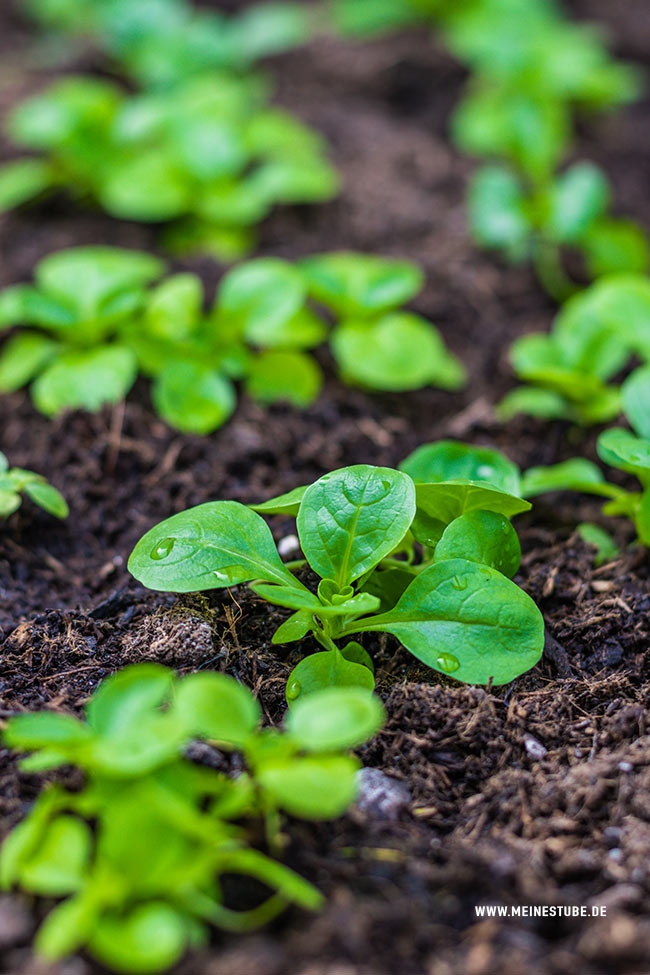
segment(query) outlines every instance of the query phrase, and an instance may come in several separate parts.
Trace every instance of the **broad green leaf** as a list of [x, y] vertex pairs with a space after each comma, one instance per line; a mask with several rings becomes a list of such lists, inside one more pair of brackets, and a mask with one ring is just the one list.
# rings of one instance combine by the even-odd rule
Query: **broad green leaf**
[[592, 226], [581, 242], [581, 246], [588, 272], [595, 279], [618, 272], [633, 272], [646, 273], [650, 264], [650, 248], [647, 237], [642, 228], [631, 220], [603, 218]]
[[375, 570], [363, 585], [363, 590], [377, 596], [381, 601], [381, 611], [384, 612], [394, 607], [403, 593], [413, 580], [415, 574], [407, 569], [394, 568]]
[[608, 206], [610, 199], [610, 191], [608, 181], [601, 169], [593, 163], [583, 161], [575, 164], [558, 176], [550, 192], [550, 211], [544, 227], [545, 232], [554, 240], [564, 243], [579, 242], [597, 218], [601, 216]]
[[510, 518], [531, 508], [530, 503], [517, 496], [508, 493], [494, 486], [488, 481], [451, 480], [437, 483], [416, 483], [417, 509], [431, 518], [448, 523], [469, 511], [482, 510], [497, 512]]
[[269, 350], [261, 353], [253, 358], [250, 364], [246, 384], [246, 392], [263, 403], [286, 401], [299, 408], [305, 408], [315, 401], [319, 394], [322, 384], [322, 373], [315, 360], [305, 353], [294, 351]]
[[237, 746], [242, 745], [257, 727], [261, 717], [261, 709], [250, 691], [231, 677], [220, 673], [196, 673], [183, 678], [177, 686], [173, 707], [175, 713], [181, 718], [191, 734], [196, 736], [230, 743]]
[[222, 426], [236, 408], [236, 394], [231, 381], [211, 367], [183, 359], [167, 364], [156, 378], [152, 390], [152, 398], [157, 412], [173, 427], [183, 432], [205, 435]]
[[111, 345], [85, 351], [63, 353], [37, 378], [32, 387], [34, 403], [39, 411], [49, 416], [55, 415], [67, 409], [83, 409], [93, 412], [98, 412], [105, 403], [114, 404], [124, 399], [137, 376], [137, 361], [132, 351], [126, 347]]
[[298, 532], [302, 549], [311, 567], [323, 578], [330, 578], [341, 586], [348, 585], [369, 570], [396, 547], [406, 534], [415, 514], [415, 492], [413, 482], [406, 474], [387, 468], [358, 465], [324, 475], [306, 490], [297, 519]]
[[[632, 350], [644, 359], [650, 357], [650, 281], [645, 274], [619, 273], [605, 276], [583, 292], [569, 300], [562, 308], [554, 323], [554, 330], [564, 345], [568, 334], [584, 351], [584, 362], [587, 369], [596, 370], [602, 379], [616, 374]], [[588, 346], [585, 350], [583, 336], [589, 336], [593, 333], [611, 335], [604, 354], [598, 356], [596, 363], [591, 360], [592, 354]]]
[[372, 674], [376, 673], [373, 661], [369, 654], [362, 645], [355, 641], [349, 641], [345, 646], [340, 649], [340, 653], [347, 661], [360, 664], [366, 667]]
[[607, 562], [615, 560], [621, 553], [620, 549], [616, 544], [610, 534], [599, 526], [593, 523], [582, 523], [577, 526], [576, 530], [585, 543], [595, 548], [594, 562], [597, 567], [602, 565]]
[[345, 36], [356, 38], [364, 38], [391, 32], [397, 29], [419, 23], [420, 17], [416, 9], [406, 0], [332, 0], [331, 8], [337, 31]]
[[83, 885], [92, 847], [92, 835], [89, 827], [81, 820], [71, 816], [59, 816], [50, 823], [38, 847], [28, 861], [23, 864], [20, 874], [20, 882], [29, 891], [44, 896], [60, 896], [78, 891]]
[[435, 561], [460, 558], [490, 566], [511, 579], [517, 571], [521, 561], [521, 549], [517, 535], [509, 520], [503, 515], [495, 512], [478, 510], [468, 512], [451, 522], [446, 528], [435, 549]]
[[338, 649], [317, 652], [305, 657], [292, 671], [287, 679], [286, 698], [291, 708], [298, 699], [332, 687], [359, 687], [369, 691], [373, 691], [375, 683], [373, 672], [363, 663], [347, 660]]
[[621, 387], [621, 396], [623, 412], [638, 436], [650, 440], [650, 366], [645, 366], [634, 371], [624, 382]]
[[296, 611], [279, 626], [273, 635], [271, 642], [275, 645], [280, 645], [301, 640], [310, 632], [314, 625], [314, 618], [312, 612], [308, 611]]
[[34, 149], [59, 150], [81, 134], [105, 137], [121, 97], [118, 86], [106, 80], [89, 76], [67, 76], [52, 85], [43, 92], [20, 103], [9, 115], [7, 129], [12, 141]]
[[189, 938], [189, 926], [186, 919], [167, 903], [153, 901], [136, 906], [128, 915], [105, 914], [98, 920], [89, 942], [89, 948], [92, 954], [112, 971], [126, 975], [147, 975], [167, 970], [182, 956]]
[[105, 679], [94, 693], [86, 707], [86, 714], [89, 725], [97, 733], [104, 737], [119, 738], [127, 735], [132, 731], [135, 735], [139, 719], [157, 710], [170, 697], [174, 675], [172, 671], [161, 665], [150, 663], [143, 663], [129, 666]]
[[0, 167], [0, 212], [5, 212], [32, 200], [55, 184], [54, 174], [49, 163], [38, 159], [27, 158], [7, 163]]
[[92, 736], [87, 726], [72, 716], [48, 711], [41, 711], [37, 713], [16, 716], [9, 721], [3, 735], [4, 744], [16, 749], [28, 751], [49, 746], [63, 746], [83, 744]]
[[532, 228], [526, 209], [526, 199], [520, 180], [506, 167], [490, 165], [481, 168], [474, 176], [470, 184], [468, 201], [469, 221], [472, 235], [481, 246], [504, 250], [512, 261], [524, 258], [528, 249]]
[[200, 278], [190, 273], [179, 273], [168, 278], [151, 291], [147, 301], [145, 316], [147, 329], [152, 335], [163, 339], [180, 340], [187, 339], [195, 331], [202, 313], [203, 295], [203, 287]]
[[243, 505], [232, 501], [216, 501], [196, 506], [173, 516], [150, 529], [137, 544], [129, 559], [128, 569], [145, 587], [162, 591], [187, 592], [228, 587], [255, 580], [262, 580], [301, 588], [300, 584], [285, 567], [279, 556], [269, 528], [260, 516]]
[[236, 267], [225, 275], [219, 287], [216, 306], [220, 314], [226, 315], [234, 319], [244, 332], [248, 340], [256, 344], [267, 345], [263, 340], [266, 334], [271, 335], [297, 315], [304, 305], [306, 297], [306, 287], [301, 274], [291, 263], [275, 258], [258, 258]]
[[272, 802], [290, 814], [304, 819], [323, 820], [338, 818], [354, 800], [357, 792], [356, 775], [360, 764], [352, 757], [325, 755], [321, 756], [293, 757], [290, 761], [262, 766], [257, 773], [257, 781]]
[[400, 465], [400, 469], [411, 476], [414, 481], [429, 483], [454, 480], [464, 480], [488, 482], [492, 485], [511, 494], [519, 495], [521, 480], [519, 467], [498, 450], [485, 447], [478, 447], [451, 440], [443, 440], [435, 443], [423, 445], [410, 454]]
[[243, 9], [237, 20], [238, 49], [241, 55], [251, 62], [298, 47], [310, 39], [312, 31], [309, 9], [296, 2], [280, 2], [276, 0], [272, 2], [254, 5]]
[[543, 419], [561, 419], [572, 418], [572, 407], [562, 395], [552, 390], [533, 387], [522, 386], [515, 389], [506, 395], [496, 407], [495, 412], [499, 421], [506, 422], [519, 414], [525, 414]]
[[351, 624], [345, 632], [383, 631], [391, 633], [415, 656], [430, 667], [464, 682], [486, 684], [491, 680], [496, 686], [507, 683], [534, 666], [541, 656], [544, 643], [544, 623], [541, 613], [531, 598], [511, 581], [494, 569], [462, 559], [453, 559], [433, 564], [418, 575], [392, 610], [380, 616]]
[[282, 204], [327, 202], [336, 196], [340, 188], [340, 181], [336, 170], [320, 153], [309, 156], [298, 154], [294, 156], [279, 155], [260, 164], [248, 177], [248, 190], [254, 195], [266, 200], [269, 205], [273, 203]]
[[46, 367], [60, 348], [59, 344], [44, 336], [34, 332], [25, 331], [12, 336], [4, 345], [0, 354], [0, 392], [13, 392], [28, 383]]
[[422, 288], [424, 280], [421, 270], [415, 265], [408, 262], [349, 252], [339, 252], [302, 259], [299, 266], [304, 275], [311, 296], [343, 318], [360, 318], [373, 317], [397, 308], [415, 296]]
[[22, 500], [20, 494], [12, 490], [0, 489], [0, 518], [6, 518], [8, 517], [21, 506]]
[[641, 496], [636, 513], [635, 524], [639, 539], [645, 546], [650, 546], [650, 491], [647, 487]]
[[439, 541], [446, 527], [446, 522], [432, 517], [421, 510], [417, 510], [415, 517], [411, 526], [411, 532], [416, 541], [425, 546], [433, 549]]
[[100, 906], [91, 895], [83, 892], [57, 905], [47, 916], [41, 925], [34, 939], [34, 945], [37, 955], [47, 961], [56, 961], [80, 949], [87, 941], [97, 921]]
[[379, 698], [359, 687], [329, 687], [295, 700], [286, 721], [287, 731], [299, 747], [309, 752], [332, 752], [356, 747], [372, 738], [384, 722], [384, 711]]
[[642, 479], [650, 477], [650, 440], [639, 438], [629, 431], [621, 428], [613, 428], [603, 432], [599, 437], [597, 443], [598, 456], [606, 463], [612, 466], [635, 474]]
[[180, 170], [205, 183], [236, 175], [244, 169], [248, 161], [241, 125], [227, 119], [203, 116], [199, 117], [188, 114], [178, 116], [173, 123], [173, 140], [170, 145], [170, 154], [179, 166]]
[[179, 217], [192, 210], [193, 187], [189, 176], [180, 172], [174, 162], [153, 147], [111, 169], [103, 183], [98, 194], [100, 202], [107, 212], [115, 217], [146, 222], [159, 222]]
[[420, 388], [429, 384], [452, 390], [460, 388], [466, 380], [465, 370], [460, 363], [447, 349], [437, 329], [423, 318], [410, 313], [401, 312], [390, 314], [370, 323], [362, 321], [345, 321], [334, 330], [331, 341], [332, 349], [342, 373], [347, 380], [369, 388], [397, 392]]
[[68, 517], [69, 513], [69, 508], [65, 499], [59, 491], [47, 482], [43, 481], [35, 481], [26, 485], [24, 489], [26, 495], [36, 504], [48, 513], [60, 519], [64, 519]]
[[277, 514], [281, 514], [297, 516], [307, 486], [301, 486], [274, 498], [262, 503], [248, 506], [253, 510], [257, 512], [270, 515]]
[[530, 468], [524, 473], [522, 483], [522, 493], [528, 498], [553, 491], [568, 490], [599, 494], [606, 496], [614, 496], [619, 490], [606, 483], [603, 473], [597, 465], [590, 461], [582, 458], [575, 458], [570, 460], [549, 466], [541, 466]]
[[353, 615], [359, 615], [374, 611], [378, 608], [379, 600], [368, 593], [359, 593], [333, 605], [324, 603], [308, 590], [301, 590], [285, 586], [276, 586], [259, 583], [251, 587], [257, 594], [271, 603], [296, 610], [304, 610], [323, 617]]

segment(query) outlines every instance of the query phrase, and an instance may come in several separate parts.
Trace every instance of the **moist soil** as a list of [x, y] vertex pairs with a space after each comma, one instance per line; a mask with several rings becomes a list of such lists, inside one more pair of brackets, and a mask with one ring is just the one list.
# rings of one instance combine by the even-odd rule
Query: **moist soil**
[[[549, 326], [554, 310], [526, 269], [506, 268], [474, 248], [466, 232], [463, 199], [471, 164], [449, 148], [445, 125], [464, 84], [464, 71], [420, 30], [361, 45], [323, 40], [271, 63], [278, 101], [324, 132], [346, 183], [340, 200], [325, 206], [279, 211], [264, 225], [260, 251], [289, 258], [342, 247], [413, 258], [426, 270], [428, 284], [414, 306], [435, 322], [469, 369], [469, 388], [456, 395], [429, 389], [402, 396], [373, 396], [340, 385], [325, 354], [326, 387], [316, 405], [301, 414], [279, 405], [265, 412], [243, 397], [232, 422], [209, 438], [171, 432], [151, 411], [147, 385], [139, 384], [124, 408], [45, 421], [22, 393], [0, 398], [0, 446], [14, 465], [36, 469], [66, 492], [73, 515], [60, 524], [26, 502], [0, 532], [0, 720], [27, 709], [79, 710], [102, 678], [130, 662], [156, 659], [185, 673], [204, 668], [226, 671], [258, 693], [268, 723], [282, 721], [285, 676], [310, 646], [277, 649], [269, 642], [283, 611], [268, 608], [243, 588], [182, 598], [146, 592], [127, 575], [126, 558], [140, 535], [157, 520], [192, 505], [219, 498], [251, 502], [280, 493], [336, 467], [363, 462], [394, 466], [418, 444], [449, 436], [501, 448], [522, 466], [556, 462], [577, 453], [593, 456], [593, 436], [578, 436], [563, 424], [495, 423], [492, 404], [513, 384], [505, 352], [516, 335]], [[549, 633], [544, 658], [533, 671], [500, 690], [466, 687], [427, 672], [390, 638], [368, 639], [388, 716], [385, 728], [360, 754], [365, 765], [381, 770], [404, 787], [392, 807], [365, 801], [334, 825], [287, 822], [285, 861], [316, 883], [327, 896], [327, 908], [315, 917], [293, 909], [260, 933], [235, 938], [215, 933], [213, 943], [178, 966], [178, 975], [475, 975], [646, 973], [650, 968], [650, 774], [649, 565], [624, 525], [613, 525], [624, 555], [599, 569], [575, 532], [577, 522], [599, 519], [598, 505], [569, 495], [540, 501], [518, 523], [524, 556], [517, 580], [539, 603]], [[27, 279], [36, 260], [53, 250], [89, 242], [156, 249], [153, 229], [109, 219], [58, 199], [0, 218], [1, 285]], [[613, 180], [617, 205], [650, 228], [650, 198], [647, 193], [649, 101], [581, 130], [575, 153], [603, 162]], [[15, 13], [3, 7], [0, 100], [3, 111], [60, 71]], [[642, 62], [650, 51], [650, 16], [633, 1], [579, 0], [573, 13], [609, 23], [617, 53]], [[0, 899], [0, 970], [11, 975], [40, 973], [28, 946], [42, 906], [8, 894]], [[44, 782], [18, 771], [12, 755], [0, 750], [0, 827], [3, 834], [25, 814]], [[476, 918], [476, 904], [606, 906], [607, 917]], [[176, 264], [199, 272], [211, 293], [224, 269], [206, 259]], [[100, 970], [86, 958], [76, 958], [53, 968], [57, 975], [90, 975]], [[95, 70], [97, 58], [78, 54], [73, 67]], [[279, 538], [293, 531], [281, 519], [273, 527]]]

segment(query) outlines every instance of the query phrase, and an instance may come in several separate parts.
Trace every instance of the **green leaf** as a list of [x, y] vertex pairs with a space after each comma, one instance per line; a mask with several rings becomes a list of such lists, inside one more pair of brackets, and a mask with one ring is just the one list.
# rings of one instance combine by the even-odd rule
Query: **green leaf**
[[374, 673], [364, 663], [348, 660], [339, 650], [335, 649], [313, 653], [303, 659], [290, 673], [286, 687], [286, 699], [291, 708], [299, 698], [320, 692], [324, 689], [336, 687], [355, 687], [363, 688], [365, 692], [374, 690]]
[[152, 396], [155, 408], [161, 417], [173, 427], [183, 432], [205, 435], [221, 427], [232, 414], [236, 405], [236, 394], [231, 382], [212, 367], [189, 361], [178, 360], [167, 364], [156, 378], [152, 390]]
[[5, 212], [32, 200], [55, 184], [54, 175], [49, 163], [41, 160], [27, 158], [7, 163], [0, 167], [0, 212]]
[[646, 546], [650, 546], [650, 491], [646, 488], [641, 496], [636, 513], [635, 522], [637, 533], [642, 544]]
[[22, 500], [20, 494], [12, 490], [0, 489], [0, 518], [6, 518], [8, 517], [21, 506]]
[[434, 564], [420, 573], [406, 590], [394, 609], [380, 616], [356, 622], [347, 627], [346, 632], [382, 631], [391, 633], [415, 656], [429, 666], [464, 682], [486, 684], [491, 680], [496, 686], [507, 683], [534, 666], [541, 656], [544, 642], [544, 625], [541, 613], [531, 598], [503, 575], [494, 569], [462, 559], [452, 559]]
[[509, 170], [502, 166], [491, 165], [482, 167], [474, 176], [470, 184], [468, 202], [470, 230], [477, 243], [484, 247], [504, 250], [512, 261], [516, 261], [525, 258], [528, 249], [532, 228], [526, 209], [526, 199], [520, 180]]
[[540, 494], [561, 490], [581, 491], [588, 493], [602, 494], [606, 496], [613, 496], [618, 490], [606, 483], [603, 473], [597, 465], [592, 462], [582, 458], [575, 458], [570, 460], [549, 466], [539, 466], [528, 469], [523, 475], [522, 492], [526, 497], [534, 497]]
[[299, 352], [271, 350], [261, 353], [251, 361], [246, 382], [246, 392], [263, 403], [286, 401], [299, 408], [306, 408], [318, 398], [322, 384], [322, 374], [318, 365], [309, 355]]
[[614, 467], [635, 474], [641, 478], [648, 478], [650, 469], [650, 440], [643, 439], [636, 436], [629, 431], [621, 428], [614, 428], [604, 431], [599, 437], [597, 443], [598, 456], [606, 463]]
[[257, 777], [258, 783], [274, 803], [293, 816], [320, 821], [338, 818], [352, 803], [357, 793], [356, 778], [359, 763], [351, 757], [323, 755], [324, 756], [294, 757], [284, 763], [265, 765], [258, 770]]
[[492, 486], [487, 482], [457, 481], [452, 480], [438, 483], [416, 483], [417, 509], [431, 518], [448, 523], [469, 511], [482, 510], [497, 512], [510, 518], [531, 508], [530, 503]]
[[59, 491], [47, 482], [41, 481], [35, 481], [26, 485], [24, 489], [27, 496], [36, 504], [48, 513], [60, 519], [64, 519], [68, 517], [69, 513], [69, 508], [65, 499]]
[[519, 467], [498, 450], [485, 447], [477, 447], [450, 440], [442, 440], [435, 443], [423, 445], [410, 454], [400, 465], [400, 469], [411, 476], [414, 481], [428, 483], [464, 480], [486, 482], [510, 494], [519, 495], [521, 480]]
[[416, 295], [422, 288], [424, 281], [423, 274], [417, 266], [408, 262], [349, 252], [340, 252], [306, 258], [300, 262], [299, 266], [305, 277], [311, 297], [344, 318], [359, 318], [374, 317], [399, 307]]
[[220, 314], [229, 316], [240, 326], [249, 341], [254, 344], [267, 345], [263, 338], [274, 333], [297, 315], [304, 306], [306, 298], [306, 286], [301, 274], [292, 264], [276, 258], [258, 258], [236, 267], [225, 275], [219, 287], [216, 308]]
[[205, 503], [177, 514], [155, 526], [139, 541], [129, 559], [128, 569], [145, 587], [162, 591], [189, 592], [228, 587], [255, 580], [263, 580], [284, 585], [292, 585], [300, 588], [300, 584], [283, 565], [268, 527], [260, 516], [243, 505], [231, 500]]
[[20, 388], [29, 382], [45, 368], [60, 348], [59, 344], [40, 334], [34, 332], [24, 331], [13, 336], [4, 344], [0, 357], [0, 392], [12, 392]]
[[314, 628], [314, 620], [313, 613], [309, 611], [296, 611], [277, 628], [272, 638], [272, 644], [276, 645], [280, 645], [301, 640]]
[[182, 956], [189, 938], [189, 927], [186, 919], [167, 903], [153, 901], [136, 906], [129, 915], [104, 914], [97, 922], [89, 942], [90, 952], [103, 964], [113, 971], [127, 975], [146, 975], [167, 970]]
[[621, 387], [621, 395], [623, 411], [630, 424], [638, 436], [650, 440], [650, 366], [645, 366], [634, 371], [624, 382]]
[[420, 19], [418, 12], [407, 0], [332, 0], [331, 9], [337, 31], [345, 36], [356, 38], [364, 38], [391, 32], [397, 29], [419, 23]]
[[120, 165], [110, 169], [98, 193], [100, 203], [110, 215], [124, 219], [146, 222], [160, 222], [175, 218], [192, 211], [193, 188], [191, 178], [180, 170], [174, 161], [155, 148], [141, 152], [133, 158], [123, 160]]
[[362, 645], [355, 641], [349, 641], [340, 651], [341, 654], [347, 661], [360, 664], [367, 668], [374, 676], [375, 670], [374, 664], [369, 654]]
[[292, 157], [287, 156], [278, 156], [262, 163], [249, 175], [247, 183], [249, 192], [271, 204], [313, 203], [326, 202], [334, 198], [339, 191], [340, 181], [336, 169], [321, 155], [306, 156], [299, 154]]
[[557, 178], [550, 192], [550, 211], [543, 230], [551, 239], [564, 243], [580, 242], [595, 220], [603, 214], [610, 201], [610, 191], [608, 181], [601, 169], [592, 162], [577, 162]]
[[28, 890], [39, 895], [56, 897], [76, 892], [83, 886], [92, 848], [92, 835], [89, 827], [79, 819], [71, 816], [59, 816], [50, 823], [38, 847], [28, 861], [24, 863], [20, 872], [20, 882]]
[[257, 512], [270, 515], [279, 514], [297, 516], [307, 486], [301, 486], [274, 498], [262, 503], [248, 506], [253, 510]]
[[308, 590], [301, 590], [285, 586], [255, 584], [250, 587], [260, 596], [273, 604], [296, 610], [304, 610], [323, 617], [337, 616], [356, 615], [372, 612], [378, 608], [379, 600], [367, 593], [359, 593], [333, 605], [324, 603]]
[[399, 568], [391, 568], [387, 569], [381, 569], [373, 572], [364, 584], [363, 590], [377, 596], [381, 601], [381, 611], [383, 612], [393, 608], [403, 593], [413, 580], [414, 572]]
[[591, 227], [581, 242], [581, 246], [589, 275], [595, 279], [617, 272], [633, 272], [646, 273], [650, 264], [650, 249], [647, 237], [642, 228], [631, 220], [603, 218]]
[[573, 418], [572, 407], [561, 394], [549, 389], [522, 386], [515, 389], [506, 395], [497, 406], [495, 411], [498, 420], [506, 422], [519, 414], [525, 414], [543, 419], [562, 419]]
[[286, 721], [287, 730], [290, 736], [299, 747], [309, 752], [332, 752], [356, 747], [372, 738], [384, 722], [384, 710], [378, 697], [359, 687], [329, 687], [295, 700]]
[[495, 512], [477, 510], [468, 512], [451, 522], [446, 528], [435, 549], [435, 561], [460, 558], [490, 566], [511, 579], [517, 571], [521, 561], [521, 549], [517, 535], [509, 520], [501, 514]]
[[621, 550], [616, 544], [610, 534], [599, 526], [593, 523], [582, 523], [577, 526], [576, 530], [585, 543], [595, 548], [594, 562], [597, 567], [614, 560], [621, 554]]
[[465, 383], [466, 373], [459, 361], [448, 351], [438, 330], [424, 319], [414, 314], [402, 312], [387, 315], [371, 323], [360, 321], [345, 321], [334, 330], [331, 341], [332, 349], [340, 369], [347, 380], [369, 388], [396, 392], [416, 389], [429, 384], [452, 390], [460, 388]]
[[241, 746], [255, 730], [261, 718], [261, 709], [250, 691], [231, 677], [220, 673], [196, 673], [182, 679], [177, 688], [173, 707], [174, 713], [180, 717], [190, 733], [198, 737], [227, 742], [236, 746]]
[[87, 941], [95, 925], [100, 908], [96, 901], [89, 895], [82, 892], [58, 905], [49, 913], [41, 925], [34, 939], [34, 945], [37, 955], [47, 961], [56, 961], [80, 949]]
[[97, 413], [105, 403], [113, 404], [122, 401], [134, 382], [137, 372], [137, 361], [131, 349], [116, 345], [109, 345], [86, 351], [72, 351], [61, 354], [36, 380], [32, 387], [33, 400], [38, 410], [48, 416], [53, 416], [67, 409], [83, 409]]
[[87, 726], [72, 716], [53, 712], [42, 711], [37, 713], [20, 715], [10, 719], [4, 732], [3, 739], [5, 744], [18, 750], [29, 751], [50, 746], [73, 746], [86, 743], [92, 735]]
[[200, 278], [190, 273], [179, 273], [169, 277], [151, 291], [146, 305], [145, 318], [147, 329], [151, 334], [159, 338], [179, 341], [189, 338], [195, 330], [201, 317], [203, 301], [203, 286]]
[[298, 531], [302, 549], [311, 567], [323, 578], [331, 578], [341, 586], [350, 584], [388, 555], [404, 537], [415, 515], [415, 492], [413, 483], [408, 476], [392, 469], [359, 465], [326, 474], [306, 490], [297, 519]]
[[86, 717], [91, 728], [102, 737], [118, 738], [127, 736], [131, 733], [135, 734], [138, 723], [142, 717], [156, 711], [170, 696], [174, 677], [173, 672], [161, 665], [149, 663], [131, 665], [105, 679], [94, 693], [86, 707]]
[[[620, 273], [606, 276], [584, 291], [569, 300], [562, 308], [554, 323], [554, 330], [562, 344], [566, 346], [569, 338], [575, 343], [581, 358], [576, 360], [587, 371], [605, 378], [615, 375], [633, 351], [644, 359], [650, 358], [650, 281], [644, 274]], [[596, 350], [599, 354], [594, 358], [594, 335], [596, 339]]]

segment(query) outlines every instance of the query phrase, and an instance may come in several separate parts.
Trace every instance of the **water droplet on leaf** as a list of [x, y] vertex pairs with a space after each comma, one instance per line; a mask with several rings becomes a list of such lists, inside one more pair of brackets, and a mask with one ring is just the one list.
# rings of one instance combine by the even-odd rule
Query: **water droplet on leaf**
[[174, 546], [176, 539], [172, 537], [168, 537], [157, 544], [151, 552], [150, 555], [151, 559], [158, 561], [162, 560], [170, 554]]
[[301, 692], [301, 685], [299, 681], [295, 680], [288, 685], [286, 692], [286, 696], [287, 700], [291, 701], [296, 700], [299, 696]]
[[468, 586], [468, 580], [464, 577], [454, 576], [452, 580], [451, 584], [454, 589], [458, 591], [464, 591]]
[[460, 661], [452, 654], [443, 651], [438, 657], [436, 661], [437, 666], [445, 673], [452, 673], [460, 668]]

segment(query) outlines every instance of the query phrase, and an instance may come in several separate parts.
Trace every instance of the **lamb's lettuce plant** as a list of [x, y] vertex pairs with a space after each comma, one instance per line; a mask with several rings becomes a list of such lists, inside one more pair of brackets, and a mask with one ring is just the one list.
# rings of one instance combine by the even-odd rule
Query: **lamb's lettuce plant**
[[16, 144], [42, 155], [10, 162], [0, 169], [0, 210], [10, 209], [49, 191], [62, 188], [75, 198], [90, 199], [117, 218], [166, 225], [164, 240], [175, 251], [208, 253], [231, 260], [252, 249], [256, 227], [275, 205], [324, 202], [338, 192], [338, 176], [327, 159], [323, 138], [288, 113], [269, 105], [266, 85], [258, 77], [203, 73], [165, 90], [129, 95], [111, 81], [88, 77], [67, 77], [19, 105], [9, 116], [8, 134]]
[[[505, 684], [533, 666], [541, 655], [544, 639], [544, 622], [532, 599], [512, 581], [522, 554], [509, 518], [531, 507], [520, 495], [519, 470], [498, 452], [445, 440], [416, 451], [398, 470], [362, 465], [335, 470], [310, 485], [250, 508], [233, 501], [209, 502], [172, 516], [147, 532], [130, 555], [129, 571], [148, 588], [179, 593], [233, 587], [247, 582], [260, 598], [292, 611], [273, 636], [276, 645], [300, 641], [310, 634], [324, 649], [301, 660], [288, 679], [287, 698], [291, 703], [327, 685], [373, 686], [372, 664], [365, 649], [355, 639], [361, 633], [390, 633], [427, 666], [464, 682]], [[263, 515], [295, 516], [304, 560], [284, 565]], [[309, 568], [319, 581], [313, 586], [302, 581], [299, 570]]]
[[[322, 372], [310, 350], [330, 339], [344, 379], [374, 389], [405, 390], [430, 383], [453, 389], [464, 381], [464, 371], [431, 323], [398, 307], [421, 289], [422, 273], [410, 263], [357, 254], [321, 255], [296, 265], [274, 258], [259, 258], [233, 268], [221, 280], [213, 306], [206, 311], [202, 282], [193, 273], [177, 273], [154, 285], [165, 266], [152, 255], [106, 247], [84, 247], [53, 253], [37, 264], [33, 285], [17, 285], [0, 292], [0, 329], [19, 326], [0, 350], [0, 392], [9, 392], [30, 383], [35, 406], [48, 416], [76, 407], [92, 411], [124, 399], [139, 372], [151, 378], [154, 408], [171, 425], [186, 432], [208, 434], [226, 421], [237, 404], [235, 381], [241, 381], [246, 391], [263, 404], [281, 400], [303, 409], [316, 399], [322, 385]], [[330, 335], [330, 323], [319, 310], [326, 310], [335, 323]]]
[[42, 476], [32, 471], [20, 468], [10, 468], [9, 463], [4, 453], [0, 452], [0, 518], [7, 518], [22, 505], [23, 495], [48, 513], [60, 519], [66, 519], [69, 513], [69, 509], [66, 501], [62, 494]]
[[517, 388], [503, 399], [497, 411], [501, 419], [508, 419], [519, 412], [548, 419], [557, 418], [585, 426], [609, 421], [621, 413], [620, 387], [610, 382], [634, 358], [650, 362], [650, 279], [639, 274], [617, 274], [605, 277], [566, 303], [557, 315], [550, 334], [534, 333], [518, 338], [511, 347], [510, 355], [515, 374], [527, 384]]
[[[244, 822], [263, 817], [272, 844], [278, 847], [281, 813], [315, 821], [337, 818], [354, 802], [359, 761], [346, 751], [368, 740], [382, 724], [384, 710], [376, 697], [359, 688], [329, 688], [302, 700], [289, 714], [284, 731], [259, 728], [261, 708], [249, 690], [226, 675], [203, 671], [180, 679], [157, 664], [134, 664], [102, 682], [86, 706], [85, 720], [48, 710], [10, 718], [3, 735], [5, 747], [31, 753], [22, 763], [23, 770], [36, 773], [70, 764], [85, 773], [81, 790], [51, 784], [5, 841], [0, 854], [0, 881], [4, 890], [17, 887], [41, 897], [62, 899], [43, 922], [35, 938], [36, 953], [51, 963], [84, 947], [104, 966], [127, 974], [165, 972], [191, 947], [205, 943], [212, 925], [239, 933], [263, 924], [292, 902], [313, 911], [322, 905], [322, 896], [307, 880], [252, 846]], [[186, 747], [196, 739], [211, 741], [223, 752], [241, 754], [245, 768], [235, 779], [185, 757]], [[229, 906], [219, 881], [224, 874], [253, 877], [272, 892], [268, 898], [243, 910]]]
[[605, 515], [622, 515], [633, 521], [639, 541], [646, 546], [650, 546], [650, 366], [645, 366], [634, 371], [621, 386], [622, 409], [633, 430], [620, 427], [611, 428], [600, 434], [597, 443], [597, 451], [601, 460], [609, 466], [636, 477], [640, 484], [640, 490], [631, 491], [607, 481], [599, 467], [587, 459], [577, 458], [552, 466], [531, 468], [524, 473], [521, 492], [528, 498], [552, 491], [566, 490], [595, 495], [608, 499], [603, 508]]

